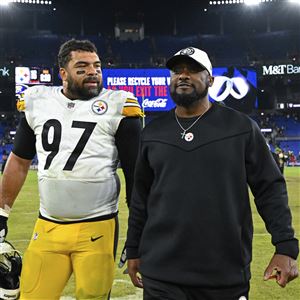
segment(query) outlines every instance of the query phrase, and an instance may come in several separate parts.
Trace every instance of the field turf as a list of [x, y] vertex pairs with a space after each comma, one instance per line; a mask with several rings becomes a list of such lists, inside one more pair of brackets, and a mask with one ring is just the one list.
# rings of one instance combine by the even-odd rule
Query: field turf
[[[266, 300], [272, 299], [291, 300], [300, 299], [300, 279], [296, 279], [285, 288], [281, 288], [273, 281], [263, 282], [263, 273], [273, 253], [274, 249], [270, 241], [270, 235], [267, 233], [263, 223], [254, 206], [253, 207], [253, 215], [255, 231], [253, 247], [253, 251], [252, 274], [250, 296], [250, 300]], [[24, 186], [16, 201], [9, 219], [9, 233], [7, 239], [13, 243], [17, 249], [23, 253], [29, 242], [35, 221], [38, 215], [38, 209], [39, 205], [37, 183], [36, 171], [30, 171]], [[119, 269], [117, 265], [125, 240], [128, 213], [125, 200], [124, 187], [121, 191], [119, 213], [120, 228], [119, 243], [117, 256], [115, 280], [113, 286], [111, 299], [142, 299], [141, 290], [133, 287], [128, 276], [123, 274], [124, 269]], [[289, 195], [289, 203], [292, 210], [293, 218], [293, 225], [299, 239], [300, 227], [300, 167], [286, 167], [285, 172]], [[64, 299], [72, 299], [74, 296], [74, 281], [72, 277], [64, 291]], [[121, 180], [124, 186], [124, 180], [121, 172], [119, 172]]]

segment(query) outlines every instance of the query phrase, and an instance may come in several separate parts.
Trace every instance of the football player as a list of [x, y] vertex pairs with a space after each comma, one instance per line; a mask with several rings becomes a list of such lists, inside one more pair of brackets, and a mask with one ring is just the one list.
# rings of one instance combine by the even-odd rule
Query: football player
[[141, 127], [140, 117], [142, 113], [136, 97], [128, 92], [103, 89], [101, 64], [95, 45], [89, 41], [70, 40], [62, 45], [58, 55], [58, 59], [63, 87], [36, 86], [28, 89], [25, 94], [25, 116], [21, 120], [15, 139], [13, 150], [8, 159], [2, 182], [2, 197], [0, 215], [0, 240], [4, 240], [7, 230], [6, 222], [11, 208], [25, 180], [32, 160], [37, 153], [38, 163], [38, 180], [40, 199], [40, 207], [39, 214], [29, 246], [24, 255], [23, 266], [21, 277], [21, 299], [59, 299], [62, 292], [70, 276], [74, 271], [76, 286], [76, 299], [108, 299], [113, 281], [114, 263], [118, 234], [118, 200], [120, 184], [116, 171], [120, 161], [125, 176], [127, 202], [130, 198], [134, 167], [137, 154]]

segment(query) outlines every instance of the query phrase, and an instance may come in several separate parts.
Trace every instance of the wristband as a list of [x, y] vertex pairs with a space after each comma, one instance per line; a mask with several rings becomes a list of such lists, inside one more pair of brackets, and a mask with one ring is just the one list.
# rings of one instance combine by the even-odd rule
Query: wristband
[[5, 205], [5, 208], [0, 208], [0, 216], [3, 216], [7, 218], [9, 217], [10, 210], [11, 210], [9, 206], [7, 205]]

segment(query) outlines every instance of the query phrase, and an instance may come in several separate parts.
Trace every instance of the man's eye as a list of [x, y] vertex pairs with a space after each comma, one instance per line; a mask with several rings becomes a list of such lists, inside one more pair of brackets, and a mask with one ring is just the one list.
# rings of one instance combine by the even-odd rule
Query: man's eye
[[181, 69], [174, 69], [173, 72], [174, 74], [178, 74], [182, 73], [183, 70]]

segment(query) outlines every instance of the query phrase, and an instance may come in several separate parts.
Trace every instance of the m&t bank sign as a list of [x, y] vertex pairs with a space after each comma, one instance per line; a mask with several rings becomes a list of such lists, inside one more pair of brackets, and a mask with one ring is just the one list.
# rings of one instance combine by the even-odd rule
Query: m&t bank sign
[[267, 65], [262, 66], [262, 72], [263, 76], [276, 75], [287, 75], [300, 74], [300, 66], [295, 66], [291, 64], [281, 64], [279, 65], [271, 65], [265, 66]]
[[0, 76], [3, 77], [9, 77], [10, 75], [10, 69], [8, 69], [5, 65], [4, 67], [0, 66]]

